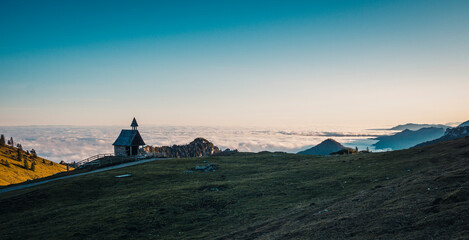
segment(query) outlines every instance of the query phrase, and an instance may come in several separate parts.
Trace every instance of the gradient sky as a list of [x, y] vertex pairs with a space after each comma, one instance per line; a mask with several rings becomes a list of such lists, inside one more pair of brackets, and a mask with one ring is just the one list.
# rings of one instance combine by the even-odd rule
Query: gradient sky
[[296, 126], [341, 125], [379, 126], [410, 122], [431, 123], [461, 122], [469, 119], [469, 1], [366, 1], [108, 1], [4, 1], [0, 2], [0, 125], [126, 125], [134, 115], [141, 124], [236, 126]]

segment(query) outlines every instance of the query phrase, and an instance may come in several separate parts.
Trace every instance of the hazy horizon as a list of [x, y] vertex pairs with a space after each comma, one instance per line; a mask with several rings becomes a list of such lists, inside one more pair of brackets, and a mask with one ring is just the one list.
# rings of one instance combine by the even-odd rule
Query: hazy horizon
[[[286, 129], [290, 128], [295, 129], [310, 129], [319, 128], [324, 129], [331, 128], [335, 128], [364, 129], [384, 129], [393, 127], [398, 125], [411, 124], [422, 124], [437, 125], [439, 124], [454, 127], [466, 121], [453, 121], [448, 123], [436, 122], [431, 123], [429, 122], [403, 122], [391, 124], [378, 125], [376, 124], [369, 125], [357, 124], [356, 125], [350, 124], [334, 124], [336, 125], [328, 124], [300, 125], [280, 125], [280, 126], [264, 124], [265, 125], [250, 125], [246, 126], [236, 125], [224, 125], [208, 124], [204, 125], [202, 124], [198, 125], [182, 124], [156, 124], [148, 123], [144, 122], [146, 127], [210, 127], [233, 128], [241, 127], [246, 128], [281, 128]], [[121, 123], [119, 124], [103, 124], [99, 125], [77, 124], [34, 124], [24, 125], [10, 124], [0, 125], [0, 127], [120, 127], [125, 128], [131, 126], [128, 124]]]
[[[222, 149], [230, 148], [245, 152], [273, 151], [280, 151], [294, 153], [313, 146], [328, 138], [332, 138], [349, 147], [369, 148], [374, 151], [372, 144], [377, 141], [372, 139], [379, 135], [392, 133], [397, 131], [390, 131], [341, 127], [313, 128], [280, 128], [258, 127], [231, 127], [157, 126], [140, 125], [139, 130], [146, 144], [152, 146], [167, 146], [187, 144], [199, 136], [205, 138]], [[58, 162], [62, 160], [69, 162], [78, 161], [94, 155], [113, 152], [112, 144], [120, 133], [121, 128], [129, 129], [129, 126], [118, 127], [114, 126], [19, 126], [0, 126], [0, 134], [4, 134], [7, 139], [13, 137], [15, 143], [20, 143], [25, 150], [35, 149], [39, 155]]]

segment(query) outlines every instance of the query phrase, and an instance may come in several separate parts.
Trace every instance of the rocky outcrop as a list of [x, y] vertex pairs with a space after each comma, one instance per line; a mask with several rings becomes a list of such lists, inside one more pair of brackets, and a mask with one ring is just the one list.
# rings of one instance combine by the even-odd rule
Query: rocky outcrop
[[450, 128], [446, 130], [445, 134], [441, 137], [437, 139], [419, 144], [414, 147], [417, 147], [426, 146], [445, 141], [462, 138], [469, 137], [469, 126], [461, 126], [463, 127]]
[[212, 143], [207, 140], [203, 138], [197, 138], [190, 143], [186, 145], [174, 145], [170, 147], [168, 146], [155, 147], [151, 146], [146, 146], [142, 149], [146, 154], [158, 157], [180, 158], [193, 157], [197, 157], [210, 156], [221, 152], [219, 148]]

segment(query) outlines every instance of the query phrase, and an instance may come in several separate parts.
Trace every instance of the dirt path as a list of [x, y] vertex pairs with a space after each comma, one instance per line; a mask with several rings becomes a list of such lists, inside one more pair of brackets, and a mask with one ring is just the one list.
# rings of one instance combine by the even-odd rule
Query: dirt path
[[61, 177], [56, 178], [28, 184], [24, 184], [15, 186], [8, 187], [1, 189], [0, 190], [0, 194], [3, 193], [21, 189], [30, 187], [55, 181], [74, 177], [91, 174], [110, 170], [122, 168], [132, 166], [157, 160], [166, 159], [170, 159], [168, 158], [154, 158], [150, 159], [133, 162], [125, 163], [98, 169], [87, 172]]

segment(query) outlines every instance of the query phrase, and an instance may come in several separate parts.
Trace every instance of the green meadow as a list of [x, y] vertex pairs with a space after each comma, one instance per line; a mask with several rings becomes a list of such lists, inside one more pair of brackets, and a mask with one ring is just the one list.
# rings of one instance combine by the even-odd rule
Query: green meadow
[[[316, 238], [329, 239], [352, 238], [410, 238], [430, 236], [440, 238], [461, 238], [469, 236], [467, 190], [469, 175], [469, 138], [422, 148], [390, 152], [321, 157], [280, 153], [241, 153], [231, 156], [160, 160], [135, 166], [66, 179], [20, 190], [0, 194], [0, 239], [256, 239], [305, 239]], [[211, 172], [197, 172], [193, 167], [214, 164], [218, 170]], [[118, 178], [114, 176], [131, 173], [130, 177]]]

